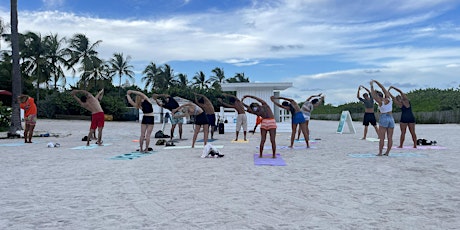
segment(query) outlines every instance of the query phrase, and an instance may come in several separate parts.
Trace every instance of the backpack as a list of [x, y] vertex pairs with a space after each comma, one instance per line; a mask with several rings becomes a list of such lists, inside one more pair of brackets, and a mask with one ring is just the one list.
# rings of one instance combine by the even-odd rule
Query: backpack
[[164, 138], [165, 135], [164, 134], [162, 130], [160, 130], [155, 133], [155, 138]]

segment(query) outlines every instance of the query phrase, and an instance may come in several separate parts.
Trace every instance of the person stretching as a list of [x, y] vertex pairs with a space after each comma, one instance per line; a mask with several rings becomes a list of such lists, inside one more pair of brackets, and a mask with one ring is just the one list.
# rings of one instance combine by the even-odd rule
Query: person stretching
[[249, 95], [245, 95], [241, 100], [243, 102], [247, 98], [251, 98], [257, 100], [259, 103], [254, 102], [249, 105], [243, 104], [247, 109], [247, 112], [262, 117], [261, 127], [260, 128], [261, 133], [261, 137], [259, 149], [259, 157], [262, 158], [263, 156], [264, 145], [266, 140], [267, 132], [269, 132], [270, 136], [270, 140], [272, 148], [272, 158], [276, 158], [276, 131], [277, 127], [276, 122], [274, 118], [274, 115], [269, 105], [263, 100], [257, 97]]

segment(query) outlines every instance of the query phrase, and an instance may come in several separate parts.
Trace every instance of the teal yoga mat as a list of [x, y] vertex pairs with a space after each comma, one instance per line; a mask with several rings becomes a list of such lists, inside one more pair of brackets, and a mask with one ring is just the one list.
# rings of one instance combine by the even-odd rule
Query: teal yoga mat
[[151, 152], [143, 153], [135, 152], [119, 155], [108, 159], [115, 160], [131, 160], [139, 158], [145, 156], [150, 155], [154, 153], [154, 151], [149, 151]]
[[94, 149], [100, 147], [108, 146], [112, 144], [110, 143], [103, 143], [102, 146], [100, 146], [96, 144], [90, 144], [89, 146], [83, 145], [85, 146], [79, 146], [71, 148], [71, 149], [78, 150], [85, 150]]

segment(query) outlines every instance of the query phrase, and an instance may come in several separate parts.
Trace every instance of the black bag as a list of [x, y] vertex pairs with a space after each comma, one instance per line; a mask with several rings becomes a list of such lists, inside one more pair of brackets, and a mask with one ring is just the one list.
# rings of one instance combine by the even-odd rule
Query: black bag
[[166, 141], [167, 140], [161, 139], [157, 141], [155, 145], [165, 145]]
[[160, 130], [155, 133], [155, 138], [164, 138], [165, 135], [164, 134], [162, 130]]

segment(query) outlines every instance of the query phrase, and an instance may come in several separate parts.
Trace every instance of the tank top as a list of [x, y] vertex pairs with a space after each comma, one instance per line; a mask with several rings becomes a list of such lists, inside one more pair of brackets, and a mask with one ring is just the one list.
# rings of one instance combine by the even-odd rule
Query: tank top
[[151, 103], [146, 100], [144, 100], [143, 102], [142, 100], [141, 107], [141, 108], [144, 114], [152, 113], [153, 111], [153, 107]]
[[379, 107], [380, 113], [385, 113], [392, 112], [392, 106], [393, 102], [390, 98], [389, 101], [389, 103], [388, 104], [384, 104], [382, 101], [382, 106]]

